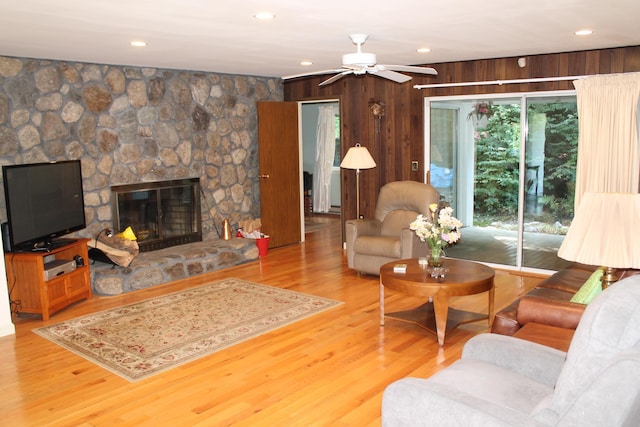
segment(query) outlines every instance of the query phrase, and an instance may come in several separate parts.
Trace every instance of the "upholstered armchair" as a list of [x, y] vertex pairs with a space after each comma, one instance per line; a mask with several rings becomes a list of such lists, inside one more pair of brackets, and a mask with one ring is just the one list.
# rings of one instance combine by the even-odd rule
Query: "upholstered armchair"
[[414, 232], [409, 229], [409, 224], [415, 220], [418, 214], [429, 215], [429, 204], [439, 203], [439, 193], [432, 185], [411, 181], [399, 181], [386, 184], [380, 190], [376, 206], [374, 219], [358, 219], [346, 221], [346, 244], [348, 267], [361, 272], [378, 275], [380, 267], [384, 264], [395, 260], [425, 256], [427, 251], [426, 244], [419, 241]]
[[382, 426], [401, 426], [640, 426], [640, 276], [632, 276], [616, 283], [599, 294], [587, 307], [579, 323], [567, 353], [517, 338], [495, 334], [482, 334], [471, 339], [464, 346], [461, 359], [427, 379], [407, 378], [394, 382], [384, 391], [382, 405]]

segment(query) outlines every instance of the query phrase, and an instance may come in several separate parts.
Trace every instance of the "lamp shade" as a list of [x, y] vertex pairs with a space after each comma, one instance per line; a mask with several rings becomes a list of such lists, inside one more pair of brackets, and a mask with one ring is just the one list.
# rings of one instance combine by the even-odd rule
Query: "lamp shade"
[[558, 251], [558, 256], [567, 260], [591, 265], [615, 268], [640, 268], [640, 194], [616, 193], [585, 193], [575, 214], [569, 230], [563, 242]]
[[376, 164], [366, 147], [362, 147], [358, 142], [355, 146], [350, 148], [339, 166], [346, 169], [368, 169], [376, 167]]

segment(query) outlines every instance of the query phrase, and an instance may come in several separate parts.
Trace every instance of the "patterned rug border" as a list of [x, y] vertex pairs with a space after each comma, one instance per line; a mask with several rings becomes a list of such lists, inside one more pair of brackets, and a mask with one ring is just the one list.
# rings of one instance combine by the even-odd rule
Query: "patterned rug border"
[[[131, 382], [135, 382], [185, 364], [320, 313], [343, 304], [339, 301], [235, 278], [228, 278], [206, 284], [83, 316], [31, 330], [40, 336]], [[259, 313], [252, 311], [254, 317], [241, 318], [252, 314], [235, 314], [236, 322], [214, 331], [203, 330], [200, 334], [172, 345], [165, 341], [160, 343], [157, 351], [132, 343], [128, 347], [124, 341], [112, 344], [120, 336], [115, 336], [109, 342], [109, 329], [122, 324], [128, 326], [122, 319], [133, 317], [136, 322], [145, 316], [168, 306], [179, 308], [180, 303], [199, 302], [196, 298], [208, 294], [227, 292], [232, 289], [235, 296], [250, 292], [256, 298], [273, 298], [272, 304], [291, 305], [284, 310], [278, 307]], [[207, 328], [212, 328], [213, 320], [203, 321], [203, 317], [196, 314], [194, 308], [192, 322], [197, 323], [203, 322]], [[162, 339], [165, 328], [143, 328]], [[189, 325], [175, 326], [179, 329], [176, 335], [181, 333], [180, 328], [189, 329]], [[225, 311], [222, 315], [226, 318], [231, 316]], [[187, 332], [199, 329], [193, 326]], [[165, 344], [169, 346], [166, 350], [161, 347]], [[182, 313], [173, 313], [177, 316]]]

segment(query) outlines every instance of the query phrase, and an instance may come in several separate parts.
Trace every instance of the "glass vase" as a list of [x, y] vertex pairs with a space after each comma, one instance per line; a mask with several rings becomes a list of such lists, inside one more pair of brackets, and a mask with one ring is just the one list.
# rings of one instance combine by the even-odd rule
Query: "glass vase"
[[433, 268], [443, 267], [444, 257], [444, 253], [443, 248], [434, 246], [430, 248], [430, 256], [428, 261], [428, 265]]

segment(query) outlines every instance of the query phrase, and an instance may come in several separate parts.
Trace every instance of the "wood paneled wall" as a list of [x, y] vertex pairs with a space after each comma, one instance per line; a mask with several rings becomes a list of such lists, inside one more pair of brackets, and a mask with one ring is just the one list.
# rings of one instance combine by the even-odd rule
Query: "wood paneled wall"
[[[415, 75], [410, 82], [399, 84], [373, 76], [349, 76], [323, 88], [317, 85], [328, 76], [317, 76], [284, 83], [284, 97], [286, 101], [298, 101], [336, 98], [340, 100], [342, 124], [342, 157], [352, 145], [358, 142], [369, 149], [377, 164], [375, 169], [361, 171], [361, 213], [366, 217], [373, 217], [377, 195], [381, 186], [388, 182], [400, 180], [422, 181], [424, 174], [423, 156], [424, 134], [424, 97], [439, 96], [562, 90], [573, 89], [572, 83], [568, 81], [482, 86], [472, 86], [414, 90], [413, 85], [460, 82], [496, 80], [634, 72], [640, 71], [640, 46], [562, 53], [526, 56], [527, 64], [523, 69], [517, 65], [518, 57], [488, 59], [449, 63], [429, 64], [439, 71], [438, 77]], [[355, 171], [342, 170], [342, 210], [344, 219], [354, 218], [356, 214], [356, 204]], [[371, 101], [384, 103], [385, 115], [377, 120], [368, 107]], [[419, 171], [411, 171], [411, 161], [419, 161]]]

